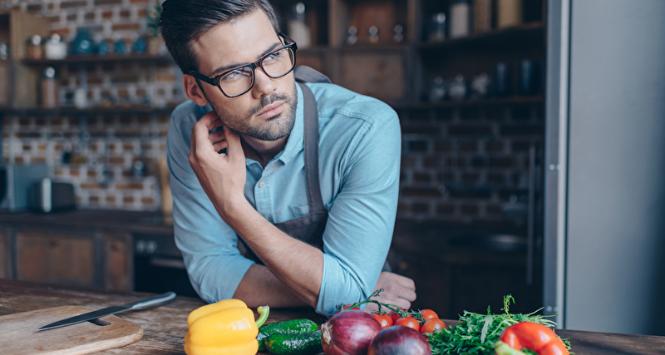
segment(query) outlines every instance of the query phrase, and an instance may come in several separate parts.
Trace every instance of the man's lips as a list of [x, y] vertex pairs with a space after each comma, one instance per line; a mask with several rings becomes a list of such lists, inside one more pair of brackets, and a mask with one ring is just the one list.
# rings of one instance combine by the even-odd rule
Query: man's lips
[[285, 102], [280, 100], [272, 103], [264, 108], [255, 115], [260, 118], [265, 118], [272, 117], [281, 113], [283, 106]]

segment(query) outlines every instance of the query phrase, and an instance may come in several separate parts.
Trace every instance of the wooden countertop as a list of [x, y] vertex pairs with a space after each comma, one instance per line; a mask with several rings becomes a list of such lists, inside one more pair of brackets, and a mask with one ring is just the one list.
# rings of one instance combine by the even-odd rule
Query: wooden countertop
[[71, 211], [51, 213], [47, 214], [41, 213], [22, 212], [14, 213], [5, 211], [0, 213], [0, 224], [14, 226], [16, 225], [67, 228], [117, 230], [132, 233], [143, 233], [172, 236], [173, 232], [173, 228], [172, 224], [164, 219], [163, 215], [159, 212], [152, 212], [109, 210], [80, 209]]
[[[144, 336], [140, 341], [122, 348], [105, 351], [104, 354], [183, 354], [183, 338], [186, 332], [186, 319], [189, 312], [204, 303], [198, 299], [178, 297], [175, 301], [159, 308], [138, 312], [122, 314], [122, 317], [140, 325], [144, 330]], [[65, 305], [83, 305], [93, 307], [101, 307], [133, 301], [145, 294], [122, 294], [86, 292], [54, 288], [12, 281], [0, 280], [0, 315]], [[665, 337], [657, 336], [625, 335], [561, 330], [558, 334], [569, 339], [576, 354], [665, 354]], [[309, 310], [272, 310], [270, 320], [280, 320], [305, 317], [319, 321], [324, 320]]]

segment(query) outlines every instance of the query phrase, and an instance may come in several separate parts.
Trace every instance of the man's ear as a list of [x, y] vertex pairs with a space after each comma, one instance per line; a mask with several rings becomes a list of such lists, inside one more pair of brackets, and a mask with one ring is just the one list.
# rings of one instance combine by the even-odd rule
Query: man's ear
[[197, 82], [195, 78], [191, 75], [183, 75], [183, 84], [185, 91], [186, 96], [191, 100], [198, 106], [204, 106], [208, 104], [208, 102], [205, 96]]

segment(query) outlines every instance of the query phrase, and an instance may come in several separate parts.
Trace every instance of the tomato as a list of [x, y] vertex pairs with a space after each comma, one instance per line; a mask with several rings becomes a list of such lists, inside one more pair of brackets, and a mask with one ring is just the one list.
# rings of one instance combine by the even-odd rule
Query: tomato
[[423, 325], [420, 330], [421, 333], [425, 334], [430, 333], [430, 334], [440, 330], [446, 327], [446, 325], [442, 320], [438, 319], [428, 319]]
[[402, 317], [397, 313], [395, 312], [390, 312], [389, 315], [390, 315], [394, 325], [396, 321], [400, 318]]
[[391, 326], [393, 325], [393, 321], [390, 315], [388, 314], [382, 314], [374, 313], [376, 314], [372, 314], [372, 317], [380, 324], [382, 328], [386, 328]]
[[439, 319], [439, 317], [437, 313], [434, 310], [430, 309], [424, 309], [419, 312], [425, 321], [432, 319]]
[[541, 355], [570, 354], [563, 342], [556, 334], [553, 330], [544, 325], [527, 322], [520, 322], [505, 329], [500, 339], [503, 343], [508, 345], [511, 349], [520, 350], [527, 349], [532, 350]]
[[406, 327], [411, 328], [417, 331], [421, 330], [420, 329], [420, 325], [419, 322], [416, 318], [409, 316], [407, 317], [398, 319], [395, 323], [397, 325]]

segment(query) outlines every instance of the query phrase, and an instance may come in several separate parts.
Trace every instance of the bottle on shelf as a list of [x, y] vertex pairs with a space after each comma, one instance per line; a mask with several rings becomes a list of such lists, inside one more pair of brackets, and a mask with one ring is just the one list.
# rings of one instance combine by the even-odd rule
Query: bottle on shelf
[[492, 28], [492, 0], [475, 0], [473, 4], [473, 33], [481, 33], [490, 31]]
[[9, 49], [8, 44], [4, 42], [0, 42], [0, 106], [5, 106], [9, 104], [9, 82], [8, 78], [9, 74], [9, 65], [8, 61], [9, 57]]
[[291, 15], [288, 21], [288, 30], [290, 38], [297, 43], [299, 48], [308, 48], [311, 44], [311, 34], [306, 22], [306, 7], [304, 2], [297, 2], [292, 9]]
[[470, 24], [471, 6], [469, 0], [453, 0], [450, 10], [450, 34], [451, 38], [463, 37], [469, 35], [470, 31]]
[[501, 28], [506, 27], [514, 26], [518, 25], [522, 23], [522, 0], [498, 0], [497, 9], [498, 7], [497, 22], [497, 27]]

